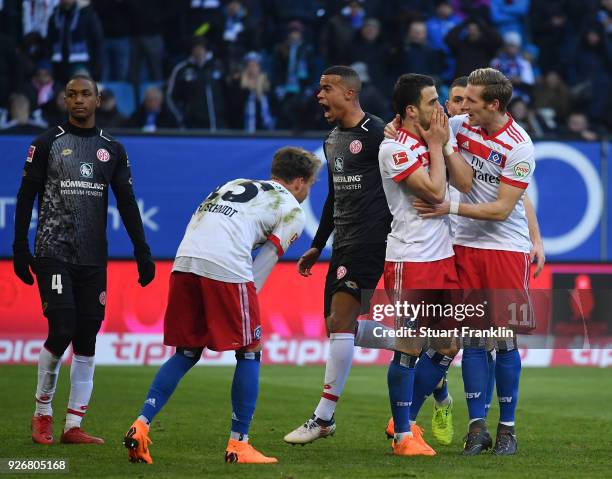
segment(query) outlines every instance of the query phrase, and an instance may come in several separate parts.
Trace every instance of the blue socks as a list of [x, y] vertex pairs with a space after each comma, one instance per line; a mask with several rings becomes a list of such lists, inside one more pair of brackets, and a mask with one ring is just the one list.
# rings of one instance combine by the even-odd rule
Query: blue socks
[[260, 363], [261, 353], [236, 352], [236, 356], [237, 362], [233, 379], [231, 394], [232, 406], [232, 424], [231, 431], [242, 436], [248, 436], [249, 428], [254, 413], [258, 395]]
[[500, 408], [500, 423], [514, 424], [515, 418], [515, 413], [518, 401], [518, 393], [521, 368], [521, 361], [519, 352], [516, 348], [511, 350], [502, 352], [498, 351], [497, 353], [495, 370], [497, 383], [497, 392]]
[[487, 353], [484, 348], [472, 348], [464, 348], [462, 360], [462, 373], [469, 416], [470, 420], [485, 418], [486, 390], [487, 386], [488, 370]]
[[438, 353], [431, 348], [421, 354], [415, 368], [414, 392], [410, 409], [410, 420], [415, 421], [420, 409], [426, 398], [430, 395], [449, 368], [452, 358]]
[[409, 417], [410, 413], [410, 405], [412, 398], [415, 373], [415, 364], [418, 357], [395, 351], [393, 359], [389, 366], [387, 377], [391, 410], [394, 422], [394, 429], [395, 433], [405, 433], [410, 431]]
[[487, 417], [492, 403], [495, 385], [496, 365], [496, 360], [495, 351], [494, 349], [490, 351], [487, 351], [488, 371], [487, 387], [485, 399], [485, 417]]
[[140, 414], [150, 423], [157, 414], [159, 413], [175, 390], [178, 384], [185, 374], [197, 363], [200, 358], [200, 354], [195, 353], [191, 350], [177, 351], [158, 371], [152, 383]]
[[448, 396], [448, 390], [447, 373], [445, 373], [443, 379], [442, 387], [434, 389], [433, 394], [435, 401], [439, 403], [445, 400]]

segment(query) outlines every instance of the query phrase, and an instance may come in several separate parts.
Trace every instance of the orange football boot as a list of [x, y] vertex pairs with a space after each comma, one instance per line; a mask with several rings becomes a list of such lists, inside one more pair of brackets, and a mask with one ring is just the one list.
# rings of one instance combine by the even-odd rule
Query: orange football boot
[[436, 452], [423, 441], [418, 439], [414, 434], [411, 436], [406, 436], [401, 442], [397, 443], [394, 440], [392, 446], [394, 455], [403, 456], [435, 456]]
[[243, 442], [233, 439], [229, 439], [225, 453], [225, 462], [230, 463], [240, 463], [263, 464], [269, 464], [278, 462], [277, 458], [273, 457], [267, 457], [255, 449], [252, 445], [247, 442]]
[[126, 434], [123, 440], [123, 444], [128, 450], [129, 461], [134, 463], [141, 462], [149, 464], [153, 463], [148, 446], [153, 443], [148, 436], [149, 428], [143, 421], [137, 419], [132, 425]]

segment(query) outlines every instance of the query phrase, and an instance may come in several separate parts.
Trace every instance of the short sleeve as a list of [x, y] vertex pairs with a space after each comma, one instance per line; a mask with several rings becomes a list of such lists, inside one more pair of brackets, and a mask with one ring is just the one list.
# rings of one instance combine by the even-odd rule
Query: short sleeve
[[466, 122], [466, 115], [456, 115], [450, 118], [449, 119], [449, 126], [451, 130], [453, 138], [456, 135], [462, 125], [465, 120]]
[[113, 187], [121, 186], [129, 184], [130, 185], [132, 184], [132, 180], [131, 171], [127, 154], [125, 149], [121, 143], [117, 142], [116, 147], [117, 161], [113, 175], [112, 181]]
[[388, 143], [381, 148], [379, 155], [380, 155], [381, 172], [385, 178], [391, 179], [397, 183], [401, 182], [421, 166], [421, 162], [415, 152], [398, 143]]
[[511, 151], [504, 166], [500, 180], [502, 182], [518, 188], [525, 189], [528, 187], [535, 169], [534, 148], [532, 142], [528, 142], [519, 145]]
[[28, 147], [23, 175], [25, 179], [40, 184], [45, 182], [46, 175], [51, 143], [44, 135], [36, 138], [30, 146]]
[[296, 206], [292, 207], [283, 207], [279, 220], [273, 230], [267, 239], [275, 245], [280, 258], [291, 244], [298, 239], [304, 229], [305, 221], [305, 215], [301, 207]]

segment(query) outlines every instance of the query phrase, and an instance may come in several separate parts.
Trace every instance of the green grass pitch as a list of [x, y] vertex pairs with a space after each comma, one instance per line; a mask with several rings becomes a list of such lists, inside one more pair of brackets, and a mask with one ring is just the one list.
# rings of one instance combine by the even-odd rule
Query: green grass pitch
[[[456, 432], [453, 444], [447, 447], [437, 446], [430, 434], [431, 398], [425, 403], [418, 422], [426, 428], [425, 437], [439, 454], [432, 458], [399, 458], [391, 455], [390, 442], [384, 437], [384, 427], [389, 416], [385, 367], [354, 367], [336, 414], [338, 429], [334, 437], [302, 447], [283, 444], [282, 436], [309, 417], [318, 399], [323, 373], [323, 367], [262, 366], [259, 401], [251, 431], [251, 440], [262, 452], [278, 457], [279, 465], [258, 466], [225, 464], [222, 459], [230, 424], [230, 391], [233, 367], [194, 368], [184, 379], [163, 412], [155, 420], [151, 429], [153, 466], [129, 463], [120, 439], [138, 413], [156, 367], [98, 367], [90, 411], [83, 424], [84, 429], [105, 439], [104, 446], [34, 445], [30, 439], [29, 424], [33, 409], [36, 369], [30, 366], [3, 366], [0, 370], [0, 458], [68, 458], [71, 471], [61, 477], [114, 477], [121, 478], [178, 477], [220, 478], [231, 477], [292, 479], [313, 478], [411, 478], [590, 477], [612, 477], [612, 371], [605, 369], [562, 368], [523, 370], [517, 428], [519, 452], [515, 457], [497, 458], [488, 454], [472, 458], [459, 456], [466, 422], [466, 407], [461, 395], [462, 385], [459, 369], [453, 367], [449, 379], [451, 392], [456, 400], [454, 423]], [[54, 429], [58, 440], [67, 402], [69, 371], [63, 366], [54, 405], [56, 422]], [[497, 410], [494, 406], [490, 423], [495, 428]]]

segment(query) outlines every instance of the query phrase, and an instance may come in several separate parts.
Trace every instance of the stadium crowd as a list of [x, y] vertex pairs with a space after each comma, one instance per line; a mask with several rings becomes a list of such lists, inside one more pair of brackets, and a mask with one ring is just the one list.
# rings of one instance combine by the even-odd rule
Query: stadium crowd
[[607, 135], [612, 128], [612, 0], [171, 0], [0, 0], [0, 132], [34, 134], [49, 126], [65, 121], [66, 109], [63, 100], [63, 84], [73, 73], [87, 71], [101, 84], [102, 102], [96, 119], [102, 128], [136, 128], [150, 132], [162, 128], [257, 131], [279, 129], [296, 131], [328, 128], [314, 97], [322, 70], [333, 64], [353, 65], [364, 83], [361, 98], [363, 109], [387, 120], [392, 116], [390, 98], [395, 79], [402, 73], [413, 72], [434, 76], [443, 95], [454, 78], [480, 67], [493, 66], [510, 78], [515, 88], [509, 111], [534, 139], [551, 135], [593, 141]]

